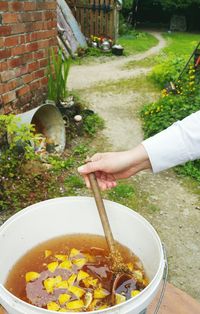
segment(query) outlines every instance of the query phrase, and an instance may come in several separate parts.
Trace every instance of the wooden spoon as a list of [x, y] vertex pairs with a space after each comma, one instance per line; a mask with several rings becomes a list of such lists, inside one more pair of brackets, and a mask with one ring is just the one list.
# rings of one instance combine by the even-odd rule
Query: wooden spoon
[[105, 236], [110, 252], [110, 256], [112, 260], [113, 264], [112, 269], [114, 273], [114, 280], [112, 288], [112, 303], [115, 304], [115, 291], [118, 286], [131, 279], [135, 281], [135, 280], [131, 272], [127, 266], [123, 261], [121, 254], [117, 248], [115, 242], [108, 219], [103, 201], [98, 183], [96, 177], [94, 173], [91, 173], [87, 176], [89, 176], [90, 185], [93, 192], [96, 204], [99, 214], [104, 231]]

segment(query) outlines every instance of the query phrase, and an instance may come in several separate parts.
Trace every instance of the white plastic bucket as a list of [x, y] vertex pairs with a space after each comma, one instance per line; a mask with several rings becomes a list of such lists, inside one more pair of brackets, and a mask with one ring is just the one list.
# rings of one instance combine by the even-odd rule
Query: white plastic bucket
[[[103, 235], [103, 231], [97, 209], [93, 198], [85, 197], [64, 197], [44, 201], [30, 206], [16, 214], [0, 227], [0, 302], [9, 314], [35, 314], [58, 313], [53, 311], [48, 311], [31, 305], [17, 298], [7, 291], [3, 286], [10, 270], [17, 260], [33, 247], [46, 240], [66, 234], [73, 234], [82, 233]], [[137, 296], [121, 304], [108, 309], [92, 312], [84, 312], [87, 313], [132, 314], [137, 314], [146, 309], [153, 299], [158, 290], [162, 280], [165, 263], [161, 242], [155, 230], [142, 216], [130, 209], [117, 203], [105, 200], [106, 209], [113, 232], [114, 238], [124, 245], [128, 247], [140, 258], [151, 281], [149, 285]]]

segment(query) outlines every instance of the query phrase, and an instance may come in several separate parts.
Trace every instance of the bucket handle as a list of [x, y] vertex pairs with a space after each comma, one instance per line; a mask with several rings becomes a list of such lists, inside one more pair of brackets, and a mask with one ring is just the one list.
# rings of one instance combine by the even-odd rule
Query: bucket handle
[[165, 268], [164, 266], [163, 279], [162, 277], [163, 282], [162, 287], [158, 301], [155, 309], [154, 314], [157, 314], [159, 311], [161, 304], [163, 300], [164, 294], [166, 289], [168, 273], [168, 267], [167, 256], [166, 249], [164, 243], [162, 243], [163, 252], [164, 258]]

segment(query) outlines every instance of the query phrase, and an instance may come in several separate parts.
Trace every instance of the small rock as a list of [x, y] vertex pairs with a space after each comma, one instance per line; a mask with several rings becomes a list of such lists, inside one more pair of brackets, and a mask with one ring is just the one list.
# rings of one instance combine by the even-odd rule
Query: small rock
[[82, 121], [82, 116], [80, 115], [76, 115], [75, 117], [74, 115], [74, 119], [77, 123], [78, 122]]

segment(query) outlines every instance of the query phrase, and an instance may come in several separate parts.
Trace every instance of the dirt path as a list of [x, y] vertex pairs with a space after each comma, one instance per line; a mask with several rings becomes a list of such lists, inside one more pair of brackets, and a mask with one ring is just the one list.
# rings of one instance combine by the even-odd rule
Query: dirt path
[[154, 47], [143, 53], [138, 54], [133, 56], [125, 57], [119, 57], [112, 61], [100, 64], [96, 64], [79, 66], [73, 66], [70, 71], [70, 75], [69, 79], [68, 84], [69, 89], [82, 89], [90, 87], [99, 83], [103, 81], [109, 81], [109, 80], [113, 81], [125, 78], [134, 77], [141, 75], [145, 75], [151, 69], [144, 68], [136, 69], [132, 70], [122, 69], [123, 65], [128, 62], [134, 60], [138, 61], [150, 56], [157, 54], [165, 45], [165, 41], [159, 33], [151, 32], [151, 34], [155, 36], [159, 41], [158, 45]]
[[[188, 293], [200, 301], [200, 232], [199, 228], [200, 216], [199, 198], [196, 194], [192, 193], [174, 173], [173, 171], [166, 171], [157, 175], [153, 175], [147, 172], [140, 173], [132, 179], [141, 192], [141, 198], [143, 193], [148, 194], [152, 206], [156, 206], [159, 210], [153, 211], [143, 209], [140, 213], [146, 217], [157, 230], [161, 239], [165, 244], [167, 250], [170, 269], [169, 281]], [[122, 65], [131, 60], [138, 60], [159, 52], [164, 47], [165, 43], [160, 34], [153, 33], [159, 40], [159, 44], [155, 47], [144, 53], [128, 58], [122, 58], [102, 64], [83, 66], [74, 66], [71, 71], [69, 84], [71, 88], [80, 90], [81, 96], [87, 100], [96, 112], [105, 119], [106, 127], [103, 132], [110, 144], [110, 150], [121, 150], [130, 148], [141, 142], [142, 138], [141, 124], [136, 115], [137, 109], [145, 103], [155, 100], [158, 95], [154, 92], [144, 94], [141, 90], [137, 92], [130, 90], [127, 94], [107, 92], [104, 94], [95, 91], [95, 88], [89, 91], [86, 89], [100, 82], [110, 80], [114, 81], [122, 78], [135, 77], [139, 75], [143, 75], [151, 69], [127, 70], [121, 70]]]

